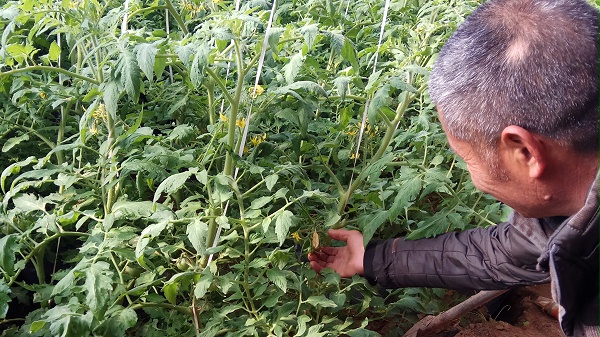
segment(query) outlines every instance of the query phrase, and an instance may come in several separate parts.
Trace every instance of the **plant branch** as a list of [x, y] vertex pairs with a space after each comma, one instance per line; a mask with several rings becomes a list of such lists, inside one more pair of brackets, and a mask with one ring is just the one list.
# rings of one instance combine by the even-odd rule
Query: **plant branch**
[[98, 85], [101, 83], [98, 80], [81, 75], [64, 69], [51, 66], [42, 66], [36, 65], [38, 66], [29, 66], [12, 70], [5, 72], [0, 73], [0, 78], [7, 76], [18, 74], [23, 72], [40, 71], [54, 71], [75, 78], [86, 81], [93, 84]]
[[166, 0], [166, 8], [169, 12], [174, 17], [180, 28], [183, 32], [186, 36], [189, 32], [184, 23], [181, 17], [172, 4], [171, 0]]

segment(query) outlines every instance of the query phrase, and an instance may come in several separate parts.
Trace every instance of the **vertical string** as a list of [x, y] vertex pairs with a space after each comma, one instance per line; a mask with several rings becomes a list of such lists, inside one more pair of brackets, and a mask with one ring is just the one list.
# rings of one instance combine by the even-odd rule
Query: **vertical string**
[[[255, 95], [258, 87], [268, 43], [268, 40], [277, 5], [277, 0], [274, 0], [268, 22], [258, 63], [256, 76], [253, 89], [251, 95]], [[253, 99], [250, 105], [249, 111], [246, 117], [246, 121], [239, 146], [238, 151], [238, 155], [242, 157], [250, 124], [253, 106]], [[222, 230], [222, 224], [219, 224], [211, 249], [217, 246]], [[214, 253], [209, 255], [206, 267], [208, 268], [213, 259]], [[235, 180], [239, 172], [239, 167], [236, 167], [234, 172], [233, 179]], [[223, 211], [223, 216], [227, 213], [229, 202], [228, 200]], [[239, 0], [236, 0], [236, 8], [239, 8]], [[234, 120], [229, 122], [235, 122]]]
[[[376, 50], [374, 57], [374, 61], [372, 74], [374, 74], [376, 71], [378, 56], [382, 42], [390, 4], [390, 0], [386, 0], [385, 4], [378, 42]], [[366, 102], [362, 117], [362, 121], [360, 126], [359, 135], [358, 139], [357, 146], [354, 156], [354, 168], [356, 167], [363, 136], [367, 119], [370, 102], [370, 98], [368, 98]], [[354, 170], [353, 170], [350, 181], [351, 185], [353, 180], [354, 174]], [[348, 194], [347, 198], [351, 197]]]

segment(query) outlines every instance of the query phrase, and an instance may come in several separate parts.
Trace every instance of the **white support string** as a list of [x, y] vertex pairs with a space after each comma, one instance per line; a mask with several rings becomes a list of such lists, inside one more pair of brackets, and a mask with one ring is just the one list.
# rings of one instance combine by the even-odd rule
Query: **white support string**
[[126, 0], [124, 6], [124, 13], [121, 28], [121, 35], [124, 35], [127, 31], [128, 9], [129, 11], [129, 0]]
[[[390, 4], [390, 0], [386, 0], [384, 8], [383, 16], [380, 31], [378, 42], [374, 58], [373, 71], [373, 75], [376, 71], [378, 56], [382, 42]], [[364, 132], [368, 114], [368, 111], [370, 103], [369, 97], [366, 102], [362, 118], [357, 145], [355, 153], [354, 163], [354, 167], [356, 167], [357, 160], [358, 158]], [[353, 179], [354, 171], [351, 176], [350, 183], [351, 185]]]
[[[277, 5], [277, 0], [274, 0], [268, 22], [258, 63], [256, 76], [254, 86], [251, 95], [255, 98], [261, 74], [268, 43], [268, 40]], [[252, 114], [253, 105], [253, 101], [252, 99], [247, 116], [238, 151], [238, 155], [242, 158]], [[220, 223], [217, 230], [213, 244], [211, 248], [215, 248], [218, 244], [219, 239], [222, 231], [222, 223]], [[208, 268], [213, 259], [214, 253], [211, 253], [207, 261], [206, 268]], [[235, 180], [239, 172], [239, 167], [236, 167], [234, 172], [233, 179]], [[227, 213], [229, 202], [228, 200], [223, 211], [224, 216]], [[239, 9], [239, 0], [236, 0], [236, 9]], [[235, 122], [234, 120], [229, 122]], [[229, 64], [228, 69], [229, 71]]]

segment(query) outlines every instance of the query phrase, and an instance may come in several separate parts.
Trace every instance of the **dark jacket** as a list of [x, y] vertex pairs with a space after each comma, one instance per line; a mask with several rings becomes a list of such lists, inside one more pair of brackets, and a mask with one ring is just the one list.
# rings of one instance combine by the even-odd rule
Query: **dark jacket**
[[504, 289], [516, 286], [538, 284], [551, 282], [555, 301], [560, 305], [559, 316], [560, 325], [566, 336], [592, 336], [598, 336], [599, 314], [599, 273], [598, 245], [599, 241], [598, 220], [599, 203], [598, 198], [598, 175], [589, 190], [585, 205], [579, 212], [569, 218], [557, 217], [540, 219], [526, 218], [514, 212], [507, 222], [486, 228], [478, 228], [457, 233], [448, 233], [435, 238], [410, 241], [400, 238], [383, 241], [372, 241], [367, 246], [364, 259], [364, 276], [372, 283], [377, 283], [386, 288], [415, 287], [430, 287], [485, 290]]

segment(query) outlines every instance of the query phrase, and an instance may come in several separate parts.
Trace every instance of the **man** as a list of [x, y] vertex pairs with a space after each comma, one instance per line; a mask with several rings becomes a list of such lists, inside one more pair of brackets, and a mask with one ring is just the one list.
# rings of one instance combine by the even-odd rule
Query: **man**
[[598, 76], [598, 11], [583, 0], [491, 0], [474, 11], [456, 31], [443, 48], [431, 74], [429, 89], [450, 146], [466, 163], [475, 186], [512, 207], [514, 211], [507, 222], [490, 227], [443, 235], [435, 238], [410, 241], [400, 238], [370, 243], [364, 249], [362, 235], [359, 231], [330, 230], [330, 237], [348, 243], [341, 247], [325, 247], [320, 253], [310, 254], [311, 266], [317, 271], [330, 267], [344, 277], [363, 275], [371, 282], [389, 288], [418, 286], [463, 289], [502, 289], [516, 286], [551, 282], [554, 300], [560, 305], [560, 325], [566, 336], [598, 336], [598, 163], [599, 159]]

